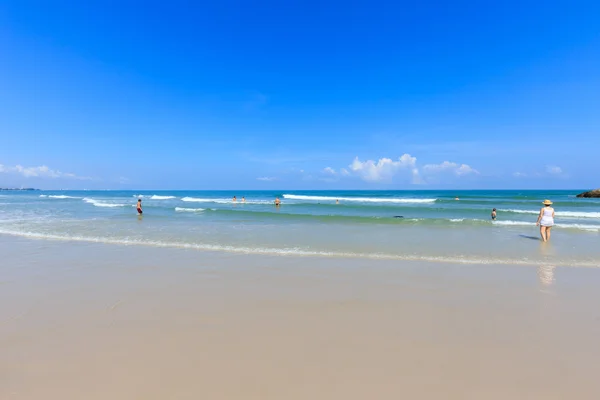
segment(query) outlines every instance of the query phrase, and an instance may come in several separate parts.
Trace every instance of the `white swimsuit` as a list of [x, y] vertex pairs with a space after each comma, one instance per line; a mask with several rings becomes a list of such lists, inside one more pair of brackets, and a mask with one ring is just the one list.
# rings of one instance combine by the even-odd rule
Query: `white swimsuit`
[[542, 226], [549, 227], [553, 226], [554, 224], [553, 212], [554, 210], [550, 208], [544, 208], [542, 217], [540, 221], [540, 225]]

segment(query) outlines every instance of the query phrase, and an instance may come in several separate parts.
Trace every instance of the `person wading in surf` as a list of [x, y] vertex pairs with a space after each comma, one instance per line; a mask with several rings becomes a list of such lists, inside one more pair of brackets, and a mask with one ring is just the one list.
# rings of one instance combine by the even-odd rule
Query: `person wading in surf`
[[544, 200], [543, 205], [545, 206], [541, 209], [537, 220], [536, 225], [540, 226], [540, 234], [544, 242], [547, 242], [550, 238], [551, 234], [551, 230], [554, 225], [555, 210], [551, 206], [553, 203], [549, 200]]

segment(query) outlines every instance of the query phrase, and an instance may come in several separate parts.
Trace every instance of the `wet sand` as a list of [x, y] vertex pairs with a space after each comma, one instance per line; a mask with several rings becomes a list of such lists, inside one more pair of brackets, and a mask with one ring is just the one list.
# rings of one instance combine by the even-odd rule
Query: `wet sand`
[[600, 269], [548, 266], [472, 265], [318, 258], [250, 256], [188, 250], [32, 240], [0, 236], [0, 399], [343, 399], [393, 398], [444, 399], [600, 399], [597, 372], [600, 361]]

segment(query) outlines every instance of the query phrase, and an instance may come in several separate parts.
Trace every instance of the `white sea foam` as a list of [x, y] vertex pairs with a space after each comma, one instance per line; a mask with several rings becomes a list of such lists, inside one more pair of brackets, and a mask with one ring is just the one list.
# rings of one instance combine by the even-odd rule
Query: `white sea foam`
[[249, 200], [242, 202], [240, 198], [235, 202], [232, 201], [232, 199], [228, 199], [218, 198], [219, 199], [211, 198], [203, 198], [185, 197], [180, 200], [187, 202], [211, 203], [226, 204], [267, 204], [272, 205], [274, 201], [266, 200]]
[[[49, 195], [48, 198], [61, 199], [80, 199], [80, 197], [69, 196], [65, 195]], [[45, 195], [40, 196], [41, 197]]]
[[559, 223], [555, 225], [555, 226], [559, 228], [576, 229], [581, 230], [600, 232], [600, 225], [596, 225], [576, 224], [565, 224]]
[[334, 201], [361, 202], [384, 203], [433, 203], [438, 199], [432, 199], [428, 198], [424, 199], [408, 198], [382, 198], [360, 197], [342, 197], [320, 196], [296, 195], [289, 194], [285, 194], [282, 196], [284, 199], [295, 200], [318, 201]]
[[83, 201], [87, 203], [91, 204], [97, 207], [106, 207], [108, 208], [123, 207], [127, 206], [127, 204], [107, 203], [102, 201], [89, 198], [84, 198]]
[[450, 219], [451, 222], [463, 222], [464, 220], [464, 218], [457, 218], [453, 219]]
[[534, 222], [521, 221], [503, 220], [497, 220], [492, 222], [494, 225], [515, 226], [535, 226]]
[[[600, 212], [588, 212], [566, 211], [556, 211], [554, 215], [561, 217], [584, 218], [600, 218]], [[505, 212], [527, 214], [533, 214], [537, 215], [540, 211], [532, 210], [510, 209], [503, 210], [498, 211]]]
[[[211, 199], [201, 198], [187, 197], [180, 199], [185, 202], [201, 202], [205, 203], [214, 202], [218, 202], [222, 200], [220, 199]], [[226, 201], [231, 204], [232, 200], [231, 200]]]
[[49, 196], [47, 195], [41, 195], [38, 197], [42, 198], [46, 198]]
[[[467, 257], [459, 256], [454, 257], [406, 255], [397, 255], [381, 253], [367, 253], [314, 251], [295, 248], [278, 248], [244, 247], [195, 243], [159, 241], [136, 239], [127, 239], [87, 236], [79, 236], [61, 235], [0, 229], [0, 234], [39, 239], [82, 242], [134, 246], [146, 246], [168, 248], [179, 248], [208, 251], [213, 251], [248, 254], [305, 257], [348, 258], [354, 258], [390, 260], [419, 261], [464, 264], [480, 264], [539, 265], [540, 261], [525, 259], [508, 259]], [[569, 260], [568, 266], [593, 267], [598, 268], [600, 265], [596, 262]]]
[[203, 208], [188, 208], [176, 207], [175, 210], [177, 212], [202, 212], [206, 210]]
[[168, 196], [154, 195], [149, 198], [152, 200], [165, 200], [174, 199], [177, 197], [173, 196]]
[[[564, 229], [572, 229], [590, 231], [600, 231], [600, 225], [575, 224], [558, 223], [554, 225], [555, 228]], [[491, 222], [495, 225], [514, 226], [534, 226], [537, 225], [533, 222], [522, 221], [502, 220], [498, 220]]]

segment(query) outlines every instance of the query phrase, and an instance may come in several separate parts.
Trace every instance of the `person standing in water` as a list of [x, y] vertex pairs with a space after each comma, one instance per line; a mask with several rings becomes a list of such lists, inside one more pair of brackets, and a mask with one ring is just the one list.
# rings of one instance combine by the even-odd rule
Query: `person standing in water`
[[246, 201], [244, 195], [242, 198], [242, 203], [245, 203]]
[[237, 200], [236, 196], [233, 196], [232, 202], [235, 202], [233, 203], [237, 202]]
[[274, 204], [276, 205], [274, 206], [280, 206], [281, 203], [279, 198], [277, 197], [275, 200]]
[[491, 213], [491, 217], [493, 221], [495, 221], [497, 217], [496, 208], [493, 208], [493, 209]]
[[141, 198], [139, 199], [138, 199], [136, 207], [138, 214], [141, 215], [143, 213], [142, 208], [142, 202]]
[[540, 226], [540, 234], [542, 238], [543, 242], [547, 242], [550, 238], [551, 234], [551, 229], [554, 225], [555, 210], [551, 206], [553, 203], [549, 200], [544, 200], [543, 204], [544, 206], [540, 211], [536, 224], [536, 225]]

